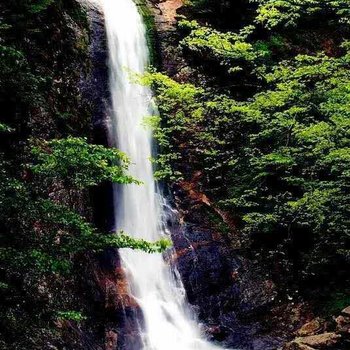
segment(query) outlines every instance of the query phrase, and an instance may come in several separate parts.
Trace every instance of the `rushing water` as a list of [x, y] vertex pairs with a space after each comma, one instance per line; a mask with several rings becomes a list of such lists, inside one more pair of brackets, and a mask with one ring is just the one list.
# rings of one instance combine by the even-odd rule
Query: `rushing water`
[[[148, 51], [144, 24], [135, 4], [132, 0], [103, 0], [108, 44], [110, 72], [110, 86], [112, 105], [110, 132], [114, 144], [128, 155], [132, 162], [130, 172], [133, 176], [142, 181], [143, 185], [126, 185], [115, 188], [115, 215], [117, 230], [121, 229], [134, 237], [154, 241], [162, 237], [164, 231], [162, 223], [163, 211], [163, 199], [157, 192], [150, 160], [152, 152], [152, 133], [142, 125], [144, 117], [152, 115], [157, 112], [150, 105], [152, 95], [150, 89], [130, 82], [129, 72], [143, 73], [148, 63]], [[176, 272], [165, 262], [162, 254], [150, 254], [124, 249], [120, 251], [123, 264], [128, 274], [131, 292], [139, 303], [144, 316], [144, 326], [140, 331], [144, 350], [212, 350], [218, 348], [203, 339], [199, 326], [186, 303], [185, 292]]]

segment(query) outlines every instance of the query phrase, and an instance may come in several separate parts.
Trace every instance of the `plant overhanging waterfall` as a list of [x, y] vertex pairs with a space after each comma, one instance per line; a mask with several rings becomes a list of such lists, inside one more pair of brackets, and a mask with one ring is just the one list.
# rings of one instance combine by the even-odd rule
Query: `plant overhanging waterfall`
[[[130, 82], [128, 71], [143, 73], [147, 67], [149, 54], [146, 39], [145, 27], [136, 6], [132, 0], [103, 0], [108, 43], [110, 71], [110, 87], [112, 102], [110, 133], [113, 143], [130, 157], [132, 162], [130, 172], [133, 176], [142, 181], [143, 185], [128, 185], [121, 188], [115, 188], [116, 226], [135, 237], [154, 241], [160, 238], [164, 231], [162, 221], [162, 198], [157, 192], [150, 159], [152, 152], [152, 133], [142, 125], [144, 117], [156, 113], [150, 102], [152, 95], [150, 89]], [[197, 322], [186, 306], [184, 289], [176, 274], [168, 265], [161, 254], [148, 254], [125, 249], [120, 252], [123, 264], [128, 273], [131, 292], [138, 302], [144, 315], [145, 325], [140, 331], [144, 349], [155, 350], [206, 350], [217, 348], [204, 340]]]

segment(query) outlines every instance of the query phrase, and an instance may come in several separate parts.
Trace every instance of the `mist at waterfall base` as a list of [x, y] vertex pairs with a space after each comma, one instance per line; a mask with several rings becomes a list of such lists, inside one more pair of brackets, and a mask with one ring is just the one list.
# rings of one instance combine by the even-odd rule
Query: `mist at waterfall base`
[[[151, 105], [152, 94], [149, 88], [131, 83], [128, 71], [143, 73], [148, 65], [149, 54], [147, 45], [145, 27], [136, 6], [132, 0], [101, 0], [105, 17], [109, 56], [110, 87], [112, 108], [110, 119], [110, 136], [113, 144], [127, 154], [132, 162], [129, 173], [144, 183], [140, 185], [126, 185], [116, 187], [114, 191], [115, 208], [115, 220], [118, 230], [122, 230], [134, 237], [154, 241], [162, 237], [167, 228], [163, 225], [163, 199], [157, 190], [153, 175], [152, 164], [150, 160], [152, 153], [152, 132], [143, 126], [144, 117], [154, 115], [156, 111]], [[219, 348], [205, 340], [199, 326], [186, 301], [185, 292], [176, 270], [171, 268], [165, 261], [162, 254], [150, 254], [121, 248], [120, 253], [123, 265], [127, 272], [131, 292], [140, 306], [144, 319], [144, 326], [139, 330], [144, 350], [213, 350]]]

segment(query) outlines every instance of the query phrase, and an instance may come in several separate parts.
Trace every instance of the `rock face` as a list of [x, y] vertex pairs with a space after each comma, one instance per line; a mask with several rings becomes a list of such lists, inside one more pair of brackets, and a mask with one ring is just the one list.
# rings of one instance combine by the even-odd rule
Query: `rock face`
[[81, 83], [81, 88], [85, 98], [90, 104], [92, 111], [92, 120], [95, 134], [101, 134], [101, 141], [107, 142], [106, 141], [107, 132], [106, 134], [107, 113], [110, 97], [109, 98], [108, 79], [108, 68], [107, 66], [108, 54], [106, 46], [106, 37], [103, 14], [97, 6], [90, 5], [88, 8], [88, 17], [90, 25], [90, 43], [89, 47], [90, 71], [87, 77], [83, 77]]
[[157, 28], [159, 32], [172, 31], [176, 22], [177, 10], [183, 6], [184, 0], [165, 0], [167, 1], [156, 3], [158, 2], [153, 2], [153, 5], [159, 10], [155, 12], [155, 20], [157, 24]]
[[[252, 284], [245, 270], [244, 262], [237, 256], [232, 256], [232, 252], [211, 232], [206, 230], [201, 230], [193, 224], [187, 223], [180, 231], [173, 235], [177, 255], [176, 260], [187, 294], [190, 303], [199, 317], [207, 326], [206, 330], [211, 339], [220, 342], [224, 345], [241, 349], [274, 349], [279, 341], [273, 341], [269, 338], [259, 337], [259, 324], [242, 324], [241, 320], [243, 315], [254, 311], [254, 307], [263, 307], [273, 296], [273, 291], [268, 296], [263, 290], [263, 281], [259, 280]], [[245, 298], [249, 293], [252, 298]]]
[[348, 341], [349, 346], [350, 348], [350, 306], [348, 306], [348, 307], [342, 310], [341, 315], [340, 315], [335, 319], [336, 325], [336, 329], [337, 333], [341, 335], [342, 337]]
[[[108, 65], [108, 57], [104, 19], [101, 9], [92, 3], [83, 1], [83, 5], [87, 8], [90, 27], [90, 41], [89, 50], [90, 70], [88, 75], [81, 78], [80, 86], [84, 99], [91, 109], [93, 129], [93, 134], [94, 142], [98, 144], [108, 145], [108, 114], [110, 103]], [[113, 220], [113, 201], [112, 186], [108, 184], [100, 186], [92, 192], [95, 215], [95, 222], [97, 226], [104, 230], [108, 230], [114, 225]]]
[[205, 217], [206, 210], [211, 210], [218, 215], [215, 210], [208, 206], [208, 201], [201, 201], [202, 196], [188, 195], [187, 190], [178, 189], [175, 193], [181, 217], [182, 224], [174, 224], [171, 230], [176, 253], [173, 259], [179, 271], [187, 293], [188, 300], [201, 321], [206, 325], [206, 332], [211, 340], [218, 342], [223, 346], [238, 349], [270, 350], [277, 349], [283, 339], [263, 335], [262, 326], [257, 322], [250, 321], [249, 317], [262, 309], [267, 308], [276, 295], [273, 283], [262, 275], [261, 271], [240, 255], [237, 250], [233, 249], [218, 232], [211, 227]]
[[118, 336], [116, 332], [112, 331], [107, 331], [106, 333], [106, 337], [105, 350], [112, 350], [116, 348], [117, 344]]
[[96, 309], [96, 314], [101, 316], [99, 321], [105, 332], [105, 340], [106, 348], [115, 350], [118, 349], [138, 350], [142, 348], [139, 333], [139, 327], [143, 322], [141, 310], [135, 300], [129, 293], [129, 288], [127, 279], [123, 269], [120, 264], [120, 259], [116, 249], [110, 249], [101, 254], [98, 259], [94, 264], [94, 278], [97, 288], [97, 292], [95, 297]]

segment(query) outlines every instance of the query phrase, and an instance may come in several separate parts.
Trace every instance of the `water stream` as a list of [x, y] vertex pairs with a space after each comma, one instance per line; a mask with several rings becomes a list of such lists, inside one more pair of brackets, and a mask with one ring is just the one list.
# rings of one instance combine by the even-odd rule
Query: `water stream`
[[[105, 18], [109, 55], [110, 86], [112, 105], [110, 135], [115, 145], [129, 156], [132, 162], [129, 172], [144, 183], [140, 185], [126, 185], [115, 188], [115, 216], [117, 228], [122, 230], [134, 237], [154, 241], [162, 237], [164, 233], [163, 216], [163, 199], [157, 190], [150, 158], [152, 154], [152, 136], [150, 131], [142, 125], [145, 116], [153, 115], [158, 112], [151, 106], [152, 93], [149, 88], [131, 83], [129, 77], [129, 71], [143, 74], [148, 64], [149, 55], [144, 24], [135, 4], [132, 0], [102, 0]], [[139, 331], [141, 335], [144, 350], [213, 350], [218, 348], [205, 340], [198, 324], [186, 301], [185, 291], [176, 271], [166, 263], [162, 254], [148, 254], [123, 248], [120, 252], [123, 264], [127, 272], [131, 291], [141, 308], [144, 318], [144, 326]]]

